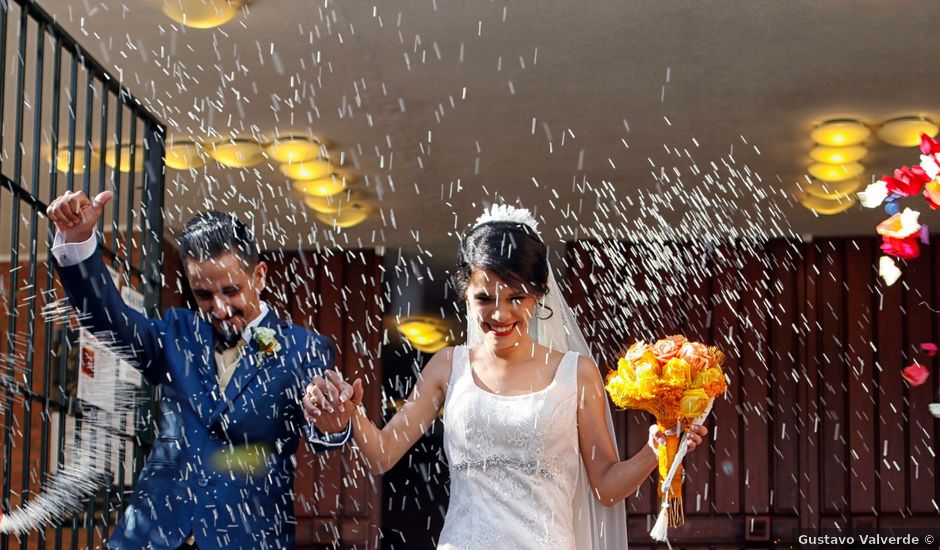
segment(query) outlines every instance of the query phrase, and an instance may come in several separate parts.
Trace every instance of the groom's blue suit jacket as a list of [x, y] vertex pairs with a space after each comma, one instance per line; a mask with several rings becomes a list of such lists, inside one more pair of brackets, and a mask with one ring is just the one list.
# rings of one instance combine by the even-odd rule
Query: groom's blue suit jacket
[[114, 343], [127, 351], [148, 381], [160, 389], [158, 435], [128, 503], [107, 544], [112, 548], [176, 549], [192, 532], [201, 550], [228, 548], [294, 548], [293, 486], [296, 448], [308, 431], [300, 403], [304, 388], [314, 375], [333, 365], [334, 356], [329, 339], [267, 313], [259, 326], [273, 329], [282, 348], [275, 355], [264, 355], [255, 341], [250, 342], [223, 395], [218, 386], [212, 327], [192, 311], [180, 308], [168, 309], [161, 321], [147, 318], [124, 304], [103, 262], [100, 252], [72, 267], [57, 266], [63, 286], [72, 304], [86, 315], [82, 323], [104, 341], [103, 333], [110, 333]]

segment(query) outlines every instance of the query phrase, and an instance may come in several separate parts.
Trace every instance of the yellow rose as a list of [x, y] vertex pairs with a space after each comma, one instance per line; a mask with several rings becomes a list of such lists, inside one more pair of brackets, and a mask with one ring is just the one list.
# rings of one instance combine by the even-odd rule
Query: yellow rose
[[633, 361], [633, 362], [636, 367], [637, 378], [639, 378], [639, 370], [644, 365], [649, 365], [657, 376], [661, 375], [660, 366], [656, 356], [652, 351], [648, 350], [637, 360]]
[[701, 388], [709, 384], [723, 379], [723, 374], [719, 368], [708, 368], [698, 374], [692, 379], [692, 388]]
[[645, 354], [649, 347], [643, 341], [639, 341], [631, 345], [625, 353], [624, 358], [628, 361], [636, 362]]
[[617, 373], [620, 377], [627, 381], [631, 382], [635, 380], [635, 366], [632, 362], [622, 358], [618, 362], [618, 366]]
[[637, 366], [635, 373], [636, 377], [635, 386], [636, 392], [640, 398], [650, 398], [654, 397], [660, 381], [654, 364], [648, 363], [643, 363]]
[[680, 401], [680, 414], [687, 419], [693, 419], [704, 413], [711, 398], [707, 394], [704, 389], [693, 389], [685, 391]]
[[673, 358], [668, 361], [663, 368], [663, 373], [662, 377], [665, 382], [671, 386], [684, 388], [690, 384], [691, 378], [690, 372], [691, 368], [688, 362], [680, 358]]

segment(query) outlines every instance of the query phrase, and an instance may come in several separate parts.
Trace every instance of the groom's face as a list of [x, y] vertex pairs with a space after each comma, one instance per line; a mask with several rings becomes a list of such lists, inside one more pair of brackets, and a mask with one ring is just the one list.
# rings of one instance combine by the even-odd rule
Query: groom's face
[[188, 260], [185, 265], [186, 275], [200, 312], [210, 321], [218, 336], [225, 340], [233, 341], [239, 337], [248, 324], [260, 314], [260, 293], [264, 288], [267, 265], [262, 261], [254, 266], [248, 266], [234, 253], [226, 253], [217, 257], [203, 261]]

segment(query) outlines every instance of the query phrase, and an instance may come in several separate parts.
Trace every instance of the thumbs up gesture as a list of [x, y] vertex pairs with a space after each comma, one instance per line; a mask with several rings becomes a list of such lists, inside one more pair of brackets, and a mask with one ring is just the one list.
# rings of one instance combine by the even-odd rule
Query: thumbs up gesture
[[48, 207], [46, 213], [48, 217], [55, 225], [59, 233], [63, 235], [66, 242], [82, 242], [90, 238], [97, 223], [101, 217], [105, 206], [113, 197], [113, 192], [109, 190], [100, 193], [91, 200], [83, 191], [66, 192], [55, 199]]

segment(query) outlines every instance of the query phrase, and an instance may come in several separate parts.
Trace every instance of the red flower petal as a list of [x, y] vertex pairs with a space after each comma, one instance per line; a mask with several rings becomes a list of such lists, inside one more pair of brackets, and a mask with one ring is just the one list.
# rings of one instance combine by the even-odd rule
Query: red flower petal
[[930, 342], [925, 342], [920, 344], [920, 350], [930, 357], [936, 356], [938, 350], [938, 346], [934, 343]]
[[924, 155], [928, 155], [940, 152], [940, 142], [932, 138], [926, 134], [921, 134], [921, 143], [920, 147], [921, 151]]
[[918, 363], [912, 363], [912, 364], [904, 368], [902, 372], [902, 377], [912, 386], [919, 386], [925, 383], [925, 382], [929, 376], [929, 371], [922, 365]]
[[881, 246], [881, 250], [888, 255], [903, 259], [912, 259], [918, 257], [920, 253], [919, 235], [914, 235], [903, 239], [885, 236], [883, 238], [883, 242]]

